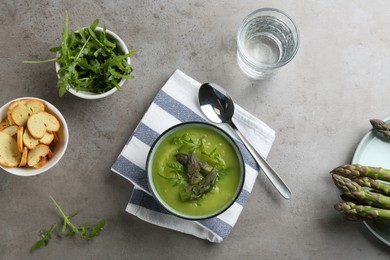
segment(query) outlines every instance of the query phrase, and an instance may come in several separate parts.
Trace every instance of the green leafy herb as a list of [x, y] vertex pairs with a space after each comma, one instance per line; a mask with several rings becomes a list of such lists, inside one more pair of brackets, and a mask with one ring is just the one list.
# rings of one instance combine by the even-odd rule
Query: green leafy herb
[[36, 242], [31, 249], [32, 252], [42, 247], [43, 246], [47, 246], [48, 243], [51, 238], [53, 231], [57, 228], [57, 224], [52, 224], [51, 228], [47, 231], [43, 230], [41, 230], [39, 236], [42, 238]]
[[[87, 225], [87, 224], [80, 226], [79, 227], [73, 224], [70, 220], [71, 216], [72, 218], [72, 214], [70, 215], [66, 215], [61, 208], [57, 203], [51, 195], [50, 198], [53, 202], [60, 213], [63, 219], [63, 223], [62, 232], [63, 233], [67, 234], [69, 236], [73, 236], [74, 234], [78, 234], [83, 238], [87, 240], [88, 240], [92, 239], [98, 235], [105, 225], [105, 220], [101, 220], [95, 227]], [[70, 231], [69, 233], [65, 233], [68, 228]], [[73, 216], [77, 214], [76, 212]]]
[[62, 223], [62, 227], [61, 231], [58, 231], [58, 224], [52, 224], [50, 229], [48, 231], [42, 230], [39, 235], [42, 238], [36, 242], [31, 249], [32, 252], [42, 247], [47, 245], [52, 236], [54, 231], [57, 231], [58, 236], [64, 235], [66, 237], [70, 238], [77, 234], [83, 238], [83, 239], [90, 240], [96, 237], [102, 230], [105, 226], [106, 222], [104, 219], [99, 221], [97, 225], [93, 226], [86, 224], [79, 226], [77, 226], [70, 221], [72, 218], [78, 214], [78, 211], [73, 212], [68, 215], [66, 215], [58, 203], [54, 199], [51, 195], [50, 198], [59, 212], [63, 220]]
[[218, 172], [218, 177], [225, 175], [227, 170], [226, 163], [223, 159], [220, 153], [217, 152], [217, 148], [215, 148], [210, 152], [208, 153], [207, 151], [203, 150], [201, 152], [203, 156], [204, 154], [204, 158], [216, 168]]
[[169, 169], [169, 176], [164, 175], [160, 173], [158, 173], [159, 176], [173, 183], [173, 186], [181, 185], [186, 183], [185, 172], [183, 167], [180, 163], [174, 162], [170, 163], [168, 163], [167, 166]]
[[176, 145], [183, 145], [188, 149], [191, 151], [193, 151], [202, 147], [204, 143], [205, 137], [199, 138], [195, 136], [191, 136], [190, 134], [186, 133], [180, 136], [175, 135], [172, 140], [172, 143]]
[[105, 25], [102, 32], [95, 31], [100, 21], [97, 19], [88, 27], [84, 28], [80, 28], [75, 32], [69, 32], [68, 24], [69, 24], [68, 14], [66, 12], [65, 21], [65, 26], [62, 33], [62, 41], [61, 45], [50, 49], [51, 52], [57, 52], [57, 57], [53, 59], [38, 61], [25, 61], [22, 63], [42, 63], [55, 61], [61, 66], [57, 73], [59, 77], [57, 85], [59, 89], [59, 96], [62, 97], [70, 87], [78, 91], [87, 91], [99, 94], [106, 92], [115, 87], [120, 90], [119, 82], [123, 79], [130, 79], [134, 77], [132, 74], [133, 69], [131, 65], [127, 63], [127, 58], [135, 55], [141, 49], [131, 50], [128, 54], [123, 54], [116, 41], [112, 39], [107, 35]]

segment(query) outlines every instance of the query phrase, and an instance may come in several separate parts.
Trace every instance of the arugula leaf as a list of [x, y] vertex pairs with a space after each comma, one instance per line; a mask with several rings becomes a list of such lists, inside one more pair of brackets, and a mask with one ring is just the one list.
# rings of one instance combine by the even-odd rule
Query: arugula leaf
[[169, 171], [170, 175], [168, 176], [158, 173], [159, 176], [173, 183], [173, 187], [174, 186], [185, 184], [187, 183], [185, 175], [185, 171], [183, 166], [179, 163], [173, 162], [172, 163], [168, 163], [167, 166], [169, 169]]
[[181, 136], [179, 136], [175, 135], [172, 140], [172, 143], [176, 145], [183, 145], [183, 146], [191, 151], [193, 151], [202, 147], [203, 145], [203, 136], [202, 138], [198, 138], [187, 133], [185, 133]]
[[219, 176], [221, 176], [225, 174], [227, 169], [226, 167], [226, 163], [223, 159], [220, 153], [217, 152], [217, 148], [215, 148], [210, 152], [209, 153], [204, 150], [201, 151], [201, 153], [206, 160], [214, 166], [217, 170]]
[[92, 30], [95, 30], [99, 23], [99, 19], [97, 19], [94, 21], [93, 22], [90, 27]]
[[36, 242], [31, 249], [31, 252], [33, 252], [38, 249], [42, 247], [43, 246], [47, 246], [48, 243], [51, 238], [53, 231], [57, 228], [57, 224], [52, 224], [51, 228], [47, 231], [43, 230], [41, 230], [39, 236], [40, 234], [41, 239]]
[[95, 227], [92, 227], [86, 224], [78, 227], [75, 225], [70, 221], [71, 215], [66, 215], [58, 204], [51, 195], [50, 198], [53, 202], [63, 218], [64, 222], [63, 224], [62, 233], [68, 227], [70, 230], [76, 234], [78, 234], [85, 239], [89, 240], [93, 238], [104, 228], [105, 224], [105, 220], [101, 220]]
[[[70, 238], [77, 234], [81, 236], [84, 240], [90, 240], [94, 238], [102, 231], [106, 224], [106, 220], [100, 220], [95, 226], [91, 226], [87, 224], [81, 225], [82, 226], [77, 226], [73, 223], [70, 220], [80, 212], [76, 210], [68, 215], [66, 215], [58, 203], [54, 199], [52, 196], [49, 196], [52, 201], [59, 212], [63, 220], [62, 223], [62, 228], [60, 234], [57, 234], [60, 238], [62, 234], [66, 237]], [[53, 234], [53, 232], [57, 229], [58, 225], [56, 222], [56, 224], [52, 224], [51, 228], [47, 231], [43, 230], [39, 232], [41, 239], [35, 242], [31, 249], [31, 253], [43, 246], [47, 246], [47, 245]]]
[[104, 227], [106, 223], [106, 220], [102, 219], [104, 220], [100, 220], [96, 226], [91, 228], [89, 231], [89, 233], [86, 233], [83, 237], [88, 240], [92, 239], [98, 235]]

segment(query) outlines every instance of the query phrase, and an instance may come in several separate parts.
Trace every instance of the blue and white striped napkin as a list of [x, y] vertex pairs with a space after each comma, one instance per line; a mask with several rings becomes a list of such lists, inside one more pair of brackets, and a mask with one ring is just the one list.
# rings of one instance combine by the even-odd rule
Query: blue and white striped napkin
[[[198, 98], [198, 90], [201, 84], [183, 73], [178, 69], [169, 79], [159, 92], [110, 170], [134, 183], [134, 189], [125, 211], [153, 224], [192, 235], [213, 242], [221, 242], [226, 239], [237, 221], [242, 210], [250, 194], [259, 171], [259, 167], [241, 142], [237, 138], [232, 130], [223, 124], [218, 125], [235, 139], [243, 155], [245, 163], [246, 177], [243, 189], [238, 199], [228, 210], [216, 217], [200, 221], [193, 221], [181, 219], [171, 214], [161, 207], [151, 194], [148, 188], [145, 168], [147, 155], [151, 146], [158, 136], [167, 129], [182, 122], [195, 121], [207, 122], [199, 107]], [[236, 104], [236, 109], [233, 119], [237, 127], [259, 152], [264, 158], [268, 155], [275, 137], [275, 132], [264, 123], [250, 114]]]

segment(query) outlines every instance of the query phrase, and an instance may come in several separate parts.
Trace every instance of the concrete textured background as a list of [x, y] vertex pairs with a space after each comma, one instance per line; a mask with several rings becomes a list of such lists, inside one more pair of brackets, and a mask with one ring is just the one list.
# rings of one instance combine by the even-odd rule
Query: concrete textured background
[[[21, 96], [36, 96], [51, 102], [62, 112], [68, 123], [70, 134], [68, 149], [59, 164], [43, 175], [23, 179], [0, 170], [0, 259], [267, 259], [389, 259], [389, 248], [378, 240], [360, 223], [347, 222], [332, 207], [340, 199], [328, 172], [338, 165], [350, 162], [359, 141], [370, 128], [368, 118], [387, 118], [390, 114], [389, 102], [390, 62], [390, 2], [386, 1], [207, 1], [173, 1], [129, 0], [123, 1], [83, 0], [79, 1], [19, 0], [0, 0], [0, 105]], [[262, 174], [257, 181], [248, 202], [228, 239], [220, 244], [214, 244], [183, 234], [146, 223], [123, 211], [133, 188], [131, 183], [111, 172], [109, 169], [159, 89], [177, 68], [200, 82], [215, 82], [227, 89], [238, 104], [271, 126], [276, 132], [276, 139], [268, 159], [290, 187], [293, 193], [292, 201], [283, 200]], [[127, 82], [122, 92], [101, 100], [82, 100], [68, 94], [63, 98], [58, 98], [54, 64], [26, 65], [21, 61], [52, 58], [49, 48], [59, 44], [66, 9], [69, 13], [70, 28], [88, 25], [96, 18], [121, 37], [130, 48], [142, 48], [142, 52], [132, 59], [136, 78]], [[274, 7], [286, 11], [296, 22], [301, 32], [301, 47], [295, 59], [272, 78], [255, 83], [242, 75], [237, 66], [235, 37], [239, 22], [249, 13], [260, 7]], [[51, 193], [66, 210], [82, 209], [76, 220], [94, 223], [101, 218], [107, 218], [107, 227], [95, 240], [87, 242], [76, 239], [53, 239], [46, 248], [30, 255], [29, 250], [38, 237], [38, 231], [57, 220], [55, 210], [48, 197]]]

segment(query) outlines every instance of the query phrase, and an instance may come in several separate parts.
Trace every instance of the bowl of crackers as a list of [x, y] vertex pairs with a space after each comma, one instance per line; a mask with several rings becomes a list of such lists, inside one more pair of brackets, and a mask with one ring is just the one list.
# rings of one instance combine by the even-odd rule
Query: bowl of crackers
[[12, 174], [20, 176], [32, 176], [40, 174], [47, 171], [58, 163], [65, 152], [68, 142], [68, 128], [65, 119], [57, 108], [48, 102], [42, 99], [33, 97], [23, 97], [11, 101], [0, 108], [0, 168]]

